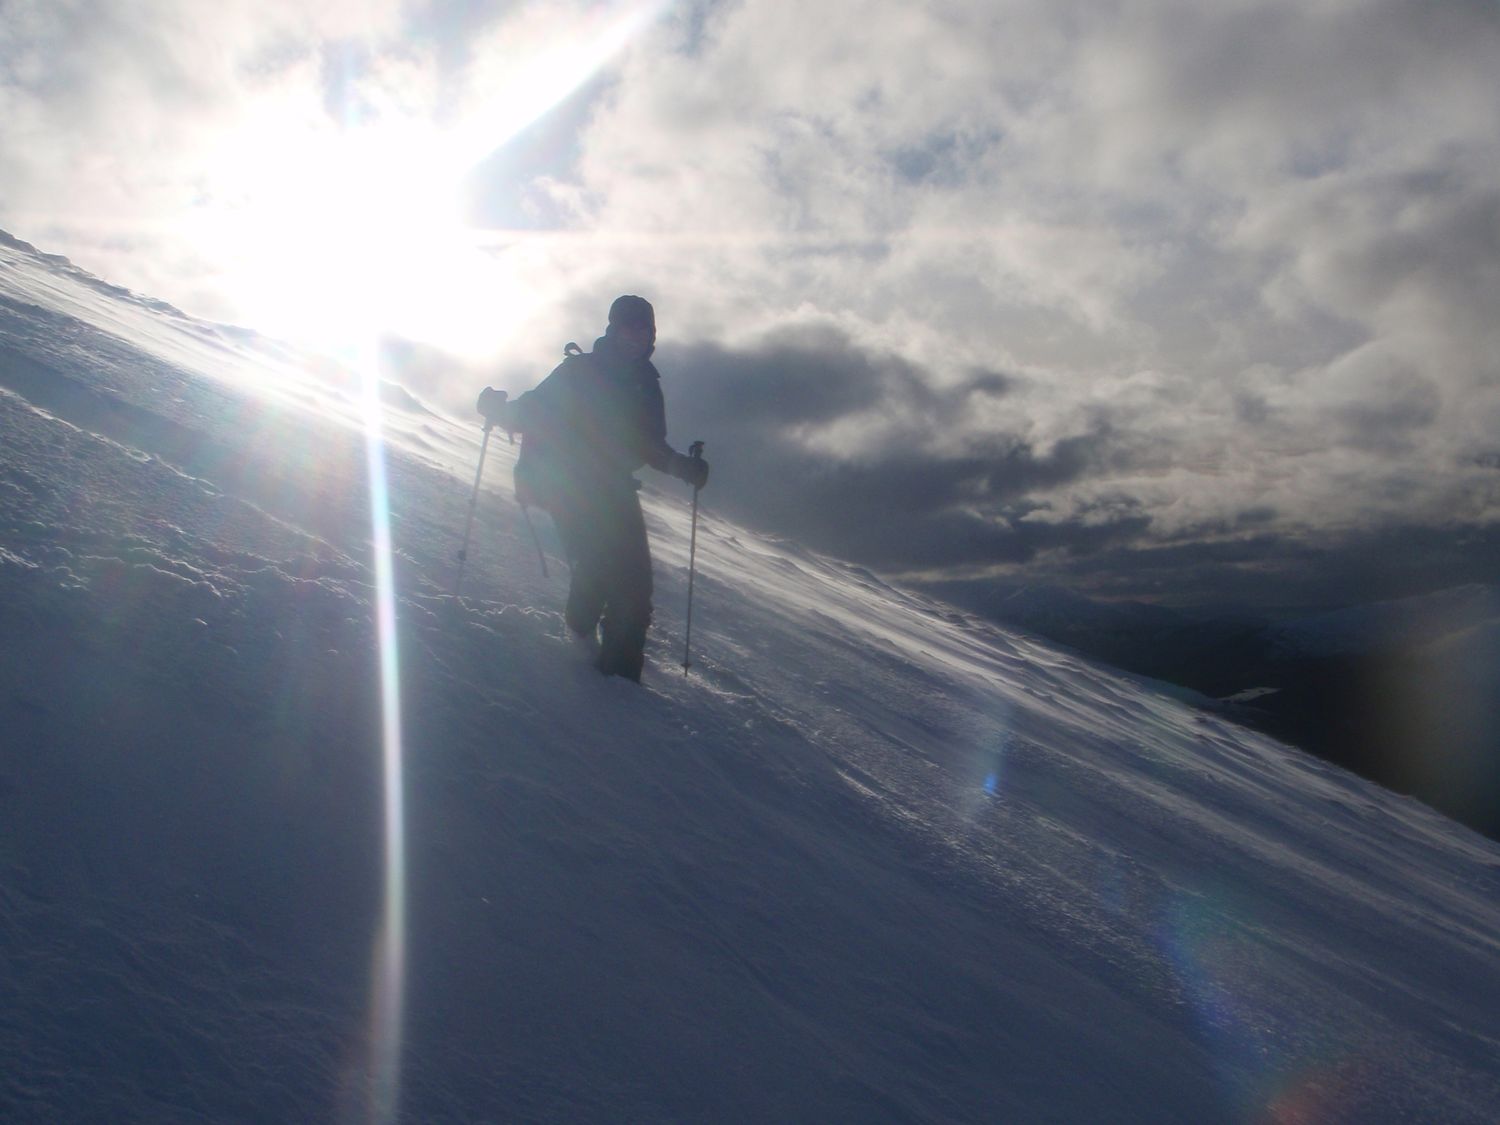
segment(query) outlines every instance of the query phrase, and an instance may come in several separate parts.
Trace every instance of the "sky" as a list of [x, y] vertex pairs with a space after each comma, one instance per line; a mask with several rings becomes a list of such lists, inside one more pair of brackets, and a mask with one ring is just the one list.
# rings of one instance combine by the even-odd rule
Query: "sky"
[[568, 339], [589, 345], [616, 293], [645, 294], [658, 308], [659, 352], [673, 443], [707, 442], [711, 501], [733, 516], [908, 580], [1065, 584], [1094, 595], [1185, 602], [1330, 605], [1495, 579], [1500, 568], [1500, 228], [1500, 10], [1492, 1], [1276, 0], [958, 3], [839, 0], [812, 9], [781, 3], [338, 3], [0, 2], [0, 227], [105, 277], [203, 316], [354, 356], [376, 339], [394, 375], [424, 397], [462, 412], [484, 382], [522, 391], [551, 369]]

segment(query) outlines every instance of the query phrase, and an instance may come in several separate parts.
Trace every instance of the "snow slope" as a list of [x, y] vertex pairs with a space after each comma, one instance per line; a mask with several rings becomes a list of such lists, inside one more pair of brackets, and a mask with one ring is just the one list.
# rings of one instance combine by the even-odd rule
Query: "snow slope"
[[[462, 598], [449, 595], [480, 432], [387, 387], [387, 451], [404, 737], [406, 947], [401, 1121], [1490, 1121], [1500, 1097], [1500, 847], [1374, 786], [1153, 692], [1149, 686], [887, 585], [873, 575], [717, 520], [704, 491], [691, 678], [679, 670], [686, 578], [686, 498], [670, 481], [645, 493], [657, 561], [658, 613], [644, 688], [598, 677], [561, 636], [562, 563], [544, 580], [508, 489], [513, 450], [494, 441]], [[249, 334], [197, 323], [7, 240], [0, 244], [0, 1064], [0, 1118], [9, 1121], [318, 1121], [377, 1117], [381, 995], [371, 975], [382, 910], [382, 747], [369, 488], [355, 383]]]

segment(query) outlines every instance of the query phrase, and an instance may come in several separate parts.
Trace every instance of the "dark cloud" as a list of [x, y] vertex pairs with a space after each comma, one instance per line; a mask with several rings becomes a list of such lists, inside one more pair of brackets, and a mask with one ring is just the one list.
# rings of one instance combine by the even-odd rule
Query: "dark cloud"
[[760, 437], [781, 441], [791, 429], [826, 426], [852, 416], [873, 412], [887, 416], [911, 438], [921, 441], [930, 435], [941, 442], [943, 427], [963, 422], [977, 400], [1003, 397], [1016, 387], [1016, 378], [994, 371], [972, 371], [952, 387], [935, 386], [930, 374], [899, 355], [875, 353], [856, 344], [845, 332], [825, 327], [787, 329], [752, 350], [735, 351], [708, 342], [679, 347], [664, 345], [659, 356], [671, 379], [680, 413], [697, 424], [765, 432]]
[[850, 346], [848, 337], [829, 331], [801, 332], [752, 352], [734, 352], [709, 343], [678, 350], [663, 348], [663, 364], [684, 372], [674, 395], [674, 407], [697, 423], [757, 433], [758, 439], [781, 440], [787, 427], [824, 424], [876, 406], [890, 393], [922, 393], [925, 389], [906, 363], [896, 358], [877, 359]]
[[[1023, 570], [978, 581], [1061, 585], [1097, 598], [1144, 600], [1182, 607], [1243, 607], [1280, 611], [1363, 604], [1406, 597], [1471, 583], [1493, 584], [1500, 579], [1500, 528], [1477, 526], [1438, 527], [1402, 525], [1338, 536], [1312, 536], [1270, 530], [1215, 538], [1193, 536], [1165, 544], [1142, 536], [1122, 536], [1093, 550], [1036, 554]], [[935, 592], [973, 590], [975, 580], [928, 583]], [[1259, 514], [1250, 512], [1244, 528], [1250, 530]]]
[[[1154, 471], [1174, 464], [1173, 450], [1156, 448], [1102, 407], [1087, 418], [1086, 430], [1040, 450], [1024, 436], [1024, 418], [1017, 416], [1014, 430], [965, 428], [976, 401], [1003, 405], [1026, 386], [1024, 378], [999, 372], [974, 372], [945, 382], [901, 358], [861, 349], [836, 329], [797, 330], [742, 351], [705, 343], [662, 348], [659, 358], [675, 445], [703, 438], [715, 472], [707, 501], [734, 519], [887, 572], [933, 580], [1055, 582], [1101, 597], [1147, 599], [1178, 605], [1316, 606], [1403, 596], [1447, 585], [1500, 580], [1500, 531], [1479, 526], [1388, 526], [1372, 530], [1312, 532], [1272, 502], [1248, 503], [1222, 516], [1165, 526], [1156, 518], [1165, 503]], [[1374, 388], [1366, 399], [1334, 402], [1328, 409], [1359, 440], [1392, 446], [1400, 433], [1432, 423], [1436, 392], [1404, 370], [1378, 367], [1357, 374]], [[867, 424], [897, 437], [841, 453], [830, 437]]]
[[[736, 351], [710, 344], [663, 349], [660, 358], [674, 443], [705, 439], [714, 471], [712, 499], [723, 511], [760, 529], [794, 537], [826, 551], [878, 567], [897, 570], [1024, 561], [1042, 550], [1088, 551], [1126, 535], [1139, 535], [1151, 522], [1137, 506], [1122, 501], [1118, 511], [1084, 510], [1075, 526], [1025, 521], [1043, 505], [1027, 494], [1082, 478], [1108, 461], [1114, 446], [1102, 421], [1095, 432], [1058, 442], [1044, 455], [1019, 436], [990, 433], [975, 441], [960, 426], [978, 400], [1002, 399], [1016, 387], [1016, 378], [997, 372], [974, 372], [945, 388], [906, 360], [861, 349], [834, 329], [788, 333], [751, 351]], [[869, 419], [896, 437], [847, 455], [828, 451], [826, 436]]]

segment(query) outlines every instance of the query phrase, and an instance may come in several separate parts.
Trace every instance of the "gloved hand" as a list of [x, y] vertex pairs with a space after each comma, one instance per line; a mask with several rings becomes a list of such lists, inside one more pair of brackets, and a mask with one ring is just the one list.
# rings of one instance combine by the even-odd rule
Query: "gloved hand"
[[476, 403], [476, 409], [485, 419], [487, 427], [496, 426], [507, 429], [507, 392], [486, 386], [481, 392]]
[[709, 476], [709, 464], [700, 457], [692, 457], [675, 452], [668, 467], [669, 473], [696, 489], [704, 488]]

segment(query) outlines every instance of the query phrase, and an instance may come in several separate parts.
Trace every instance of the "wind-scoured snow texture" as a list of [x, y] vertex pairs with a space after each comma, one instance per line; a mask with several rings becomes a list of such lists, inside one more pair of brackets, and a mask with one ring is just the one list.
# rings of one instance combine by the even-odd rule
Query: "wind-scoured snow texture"
[[[1490, 1121], [1500, 1091], [1500, 848], [1410, 802], [1105, 670], [897, 589], [867, 573], [722, 523], [704, 491], [690, 678], [680, 669], [687, 554], [687, 497], [660, 479], [645, 495], [657, 560], [658, 610], [644, 688], [600, 678], [561, 636], [562, 563], [544, 580], [508, 489], [513, 450], [492, 440], [462, 599], [450, 596], [479, 431], [386, 393], [405, 760], [408, 949], [402, 1121]], [[0, 1119], [10, 1120], [317, 1121], [358, 1113], [370, 1054], [371, 962], [381, 902], [381, 740], [368, 488], [351, 388], [247, 334], [228, 334], [79, 279], [78, 274], [9, 242], [0, 248]]]

